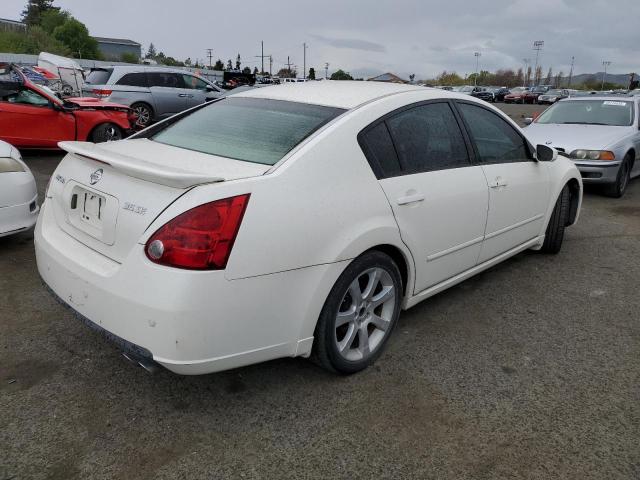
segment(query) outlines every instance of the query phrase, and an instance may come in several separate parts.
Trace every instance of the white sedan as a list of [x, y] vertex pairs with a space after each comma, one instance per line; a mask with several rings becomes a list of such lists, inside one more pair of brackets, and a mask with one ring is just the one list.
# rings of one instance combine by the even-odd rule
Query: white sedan
[[0, 141], [0, 237], [9, 235], [27, 230], [34, 226], [39, 212], [36, 184], [32, 173], [22, 159], [18, 150], [6, 142]]
[[533, 148], [513, 121], [488, 104], [465, 95], [435, 89], [370, 82], [322, 81], [262, 88], [240, 93], [191, 110], [149, 128], [129, 140], [100, 144], [65, 142], [60, 145], [68, 154], [54, 173], [36, 230], [35, 241], [39, 273], [54, 293], [87, 323], [113, 339], [144, 367], [157, 363], [180, 374], [208, 373], [287, 356], [312, 357], [325, 368], [342, 373], [358, 372], [379, 357], [401, 311], [526, 249], [559, 252], [565, 227], [576, 222], [582, 198], [582, 182], [574, 163], [544, 145]]

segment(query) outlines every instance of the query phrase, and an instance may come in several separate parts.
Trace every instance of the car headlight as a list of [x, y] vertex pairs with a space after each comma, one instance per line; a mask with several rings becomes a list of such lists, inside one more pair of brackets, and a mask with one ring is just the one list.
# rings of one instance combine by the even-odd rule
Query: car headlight
[[19, 172], [24, 172], [25, 170], [22, 164], [18, 161], [12, 158], [0, 158], [0, 173]]
[[609, 151], [593, 150], [578, 149], [571, 152], [570, 157], [575, 159], [588, 160], [597, 160], [610, 161], [615, 160], [615, 156], [613, 152]]

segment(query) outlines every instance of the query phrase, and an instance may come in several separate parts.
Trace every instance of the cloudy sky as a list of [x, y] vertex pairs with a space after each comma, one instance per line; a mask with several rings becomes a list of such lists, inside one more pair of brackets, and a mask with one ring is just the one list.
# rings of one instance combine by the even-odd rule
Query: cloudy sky
[[[282, 68], [288, 57], [302, 70], [304, 41], [308, 44], [307, 65], [323, 73], [325, 62], [330, 63], [329, 72], [340, 67], [360, 77], [390, 71], [406, 77], [413, 72], [417, 78], [432, 78], [444, 69], [464, 74], [475, 71], [475, 51], [481, 52], [480, 69], [515, 68], [522, 66], [525, 58], [536, 59], [532, 46], [534, 40], [545, 40], [540, 60], [545, 72], [551, 66], [554, 70], [568, 73], [572, 55], [575, 59], [574, 74], [602, 71], [602, 60], [611, 60], [610, 73], [640, 72], [640, 0], [437, 0], [286, 0], [244, 0], [240, 1], [192, 0], [56, 0], [56, 5], [68, 10], [87, 25], [92, 35], [134, 39], [147, 47], [150, 41], [168, 55], [178, 58], [205, 59], [207, 47], [213, 49], [214, 57], [226, 61], [240, 53], [244, 65], [259, 66], [260, 40], [265, 40], [265, 54], [273, 54], [274, 71]], [[0, 17], [17, 19], [26, 0], [1, 0]]]

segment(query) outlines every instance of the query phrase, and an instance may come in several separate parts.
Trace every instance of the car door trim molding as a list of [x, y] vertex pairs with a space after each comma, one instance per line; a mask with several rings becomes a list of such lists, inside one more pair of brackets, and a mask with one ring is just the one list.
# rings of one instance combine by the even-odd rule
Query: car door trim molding
[[484, 240], [487, 240], [512, 230], [523, 226], [529, 223], [533, 222], [542, 218], [546, 215], [542, 214], [539, 214], [527, 219], [523, 220], [514, 224], [495, 231], [491, 233], [485, 235]]
[[431, 255], [426, 255], [427, 262], [433, 261], [466, 248], [477, 244], [482, 242], [485, 237], [481, 236], [458, 245]]

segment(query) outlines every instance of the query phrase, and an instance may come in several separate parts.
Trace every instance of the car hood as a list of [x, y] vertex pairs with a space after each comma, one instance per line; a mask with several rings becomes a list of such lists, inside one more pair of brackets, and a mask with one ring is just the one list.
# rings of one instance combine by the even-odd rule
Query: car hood
[[628, 127], [594, 125], [556, 124], [543, 124], [533, 123], [524, 129], [528, 138], [535, 144], [544, 144], [556, 148], [562, 148], [568, 153], [576, 149], [587, 149], [598, 150], [603, 149], [613, 144], [628, 135]]
[[105, 101], [101, 99], [93, 97], [72, 97], [67, 99], [64, 101], [75, 104], [84, 109], [130, 109], [125, 105], [119, 104], [111, 102]]

